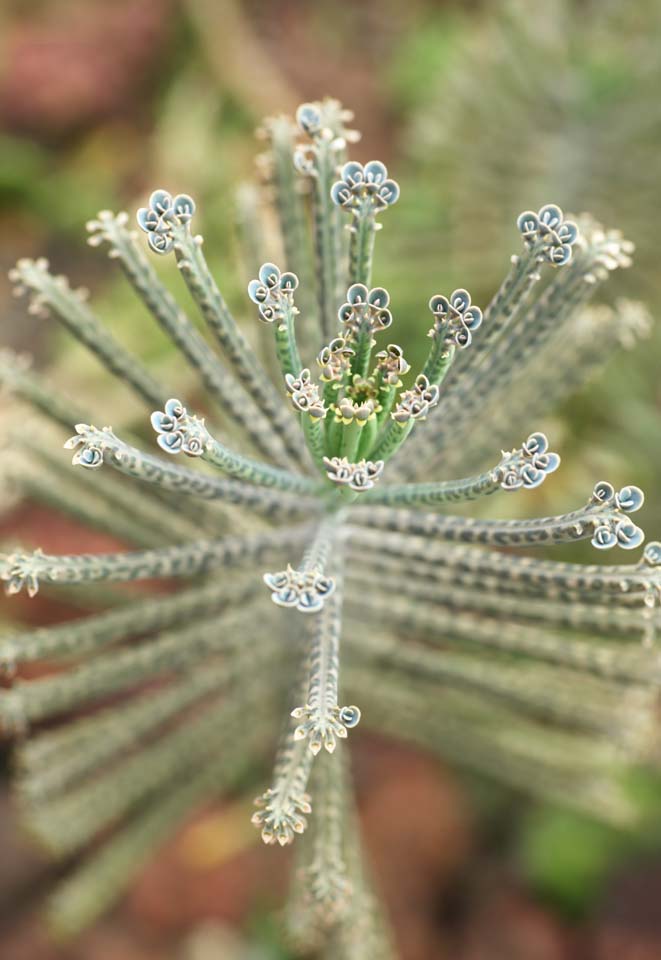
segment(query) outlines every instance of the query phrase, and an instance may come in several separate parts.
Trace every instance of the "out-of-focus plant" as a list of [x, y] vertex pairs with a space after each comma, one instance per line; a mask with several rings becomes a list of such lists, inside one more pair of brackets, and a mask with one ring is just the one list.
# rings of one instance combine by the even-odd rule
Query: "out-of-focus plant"
[[[542, 203], [551, 195], [568, 211], [589, 210], [602, 222], [615, 222], [637, 245], [636, 273], [616, 279], [616, 292], [661, 304], [661, 287], [656, 250], [656, 200], [661, 173], [661, 109], [658, 96], [661, 68], [657, 52], [661, 35], [661, 7], [652, 0], [633, 0], [629, 3], [564, 0], [551, 4], [531, 4], [523, 0], [508, 0], [468, 17], [454, 8], [430, 21], [430, 31], [412, 33], [391, 71], [395, 95], [413, 107], [413, 121], [405, 126], [410, 175], [416, 186], [415, 230], [408, 249], [414, 253], [414, 274], [392, 285], [399, 295], [419, 284], [432, 263], [451, 279], [468, 271], [479, 279], [474, 293], [479, 297], [497, 281], [507, 226], [523, 205]], [[657, 400], [659, 333], [652, 349], [641, 351], [608, 369], [608, 374], [594, 390], [571, 403], [574, 443], [583, 447], [592, 463], [607, 462], [606, 440], [616, 464], [629, 454], [617, 438], [627, 435], [632, 450], [650, 448], [647, 439], [658, 427]], [[640, 476], [650, 485], [661, 468], [661, 448], [657, 447], [635, 466]], [[408, 65], [412, 61], [425, 62], [424, 76]], [[656, 521], [661, 514], [657, 500], [648, 506]], [[433, 37], [444, 37], [435, 59]], [[614, 423], [623, 430], [613, 437]]]
[[[521, 248], [484, 312], [463, 288], [430, 297], [426, 357], [415, 370], [385, 333], [395, 326], [396, 305], [372, 278], [375, 237], [400, 193], [383, 163], [348, 161], [350, 115], [333, 100], [264, 123], [269, 152], [263, 163], [280, 236], [281, 267], [267, 259], [247, 288], [261, 327], [271, 335], [277, 373], [273, 381], [236, 323], [207, 265], [192, 197], [157, 189], [136, 216], [145, 239], [131, 229], [128, 214], [103, 211], [89, 225], [91, 245], [103, 246], [201, 383], [207, 402], [190, 393], [197, 416], [120, 343], [66, 279], [52, 274], [46, 261], [20, 260], [12, 274], [18, 293], [29, 295], [31, 312], [60, 320], [148, 409], [162, 456], [142, 450], [141, 440], [91, 425], [77, 403], [56, 394], [15, 357], [2, 355], [0, 377], [16, 396], [69, 433], [75, 471], [61, 463], [45, 434], [17, 412], [6, 471], [17, 487], [115, 535], [133, 549], [118, 553], [56, 556], [18, 550], [1, 555], [0, 572], [8, 593], [36, 593], [41, 584], [80, 586], [192, 577], [194, 585], [164, 596], [125, 602], [71, 623], [3, 636], [0, 657], [14, 685], [0, 693], [0, 718], [7, 729], [35, 734], [18, 747], [18, 792], [26, 826], [53, 854], [69, 855], [105, 836], [54, 895], [49, 916], [59, 933], [73, 935], [113, 901], [141, 862], [195, 806], [242, 781], [265, 756], [281, 716], [287, 716], [270, 784], [259, 797], [253, 820], [266, 843], [288, 844], [303, 833], [287, 919], [291, 939], [305, 951], [328, 942], [341, 957], [389, 956], [388, 940], [360, 852], [344, 742], [363, 714], [366, 725], [427, 746], [458, 764], [619, 825], [635, 823], [637, 810], [619, 780], [624, 768], [655, 760], [659, 661], [652, 645], [659, 618], [661, 545], [651, 542], [638, 562], [615, 565], [564, 563], [516, 553], [516, 548], [589, 541], [598, 550], [638, 548], [644, 535], [630, 518], [644, 500], [638, 487], [597, 482], [586, 504], [568, 513], [521, 520], [472, 519], [445, 511], [452, 504], [538, 488], [560, 465], [544, 434], [526, 429], [617, 347], [635, 337], [648, 322], [634, 303], [589, 308], [588, 301], [613, 270], [630, 266], [632, 244], [584, 216], [576, 224], [549, 202], [516, 218]], [[212, 338], [207, 341], [159, 278], [151, 255], [171, 256]], [[244, 235], [260, 247], [259, 205], [247, 192], [242, 201]], [[20, 667], [35, 660], [58, 666], [54, 673], [29, 680]], [[182, 453], [197, 462], [197, 470], [169, 459]]]
[[659, 288], [654, 241], [656, 230], [653, 208], [661, 171], [658, 150], [661, 112], [657, 94], [661, 69], [656, 52], [661, 31], [661, 10], [653, 0], [634, 0], [630, 3], [565, 1], [544, 5], [531, 5], [522, 0], [509, 0], [458, 28], [456, 18], [450, 20], [452, 42], [434, 66], [428, 65], [425, 91], [418, 91], [418, 112], [409, 128], [412, 158], [419, 176], [423, 170], [436, 184], [449, 211], [444, 251], [460, 266], [477, 265], [486, 283], [494, 282], [501, 266], [498, 251], [505, 235], [505, 226], [524, 204], [543, 203], [548, 196], [558, 197], [567, 210], [589, 209], [598, 219], [613, 218], [638, 246], [636, 289], [646, 284], [645, 295]]

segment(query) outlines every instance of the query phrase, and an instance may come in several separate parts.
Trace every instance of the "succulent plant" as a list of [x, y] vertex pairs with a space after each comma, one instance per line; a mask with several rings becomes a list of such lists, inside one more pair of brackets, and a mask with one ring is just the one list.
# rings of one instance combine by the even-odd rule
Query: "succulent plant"
[[[644, 536], [631, 518], [643, 503], [642, 491], [598, 481], [584, 504], [569, 512], [532, 519], [469, 518], [446, 509], [454, 504], [538, 488], [560, 463], [535, 421], [638, 328], [638, 306], [588, 307], [587, 302], [613, 270], [630, 265], [631, 243], [583, 216], [574, 221], [551, 203], [517, 218], [520, 247], [501, 286], [482, 310], [462, 287], [429, 299], [427, 359], [412, 370], [400, 345], [386, 342], [398, 325], [397, 305], [372, 279], [375, 235], [400, 191], [382, 163], [347, 160], [349, 114], [334, 101], [302, 105], [296, 119], [267, 120], [269, 188], [281, 226], [284, 259], [264, 263], [246, 289], [256, 325], [271, 341], [279, 372], [272, 380], [232, 314], [207, 266], [192, 198], [158, 189], [136, 216], [148, 250], [124, 213], [101, 212], [88, 226], [92, 246], [106, 245], [146, 307], [197, 375], [208, 399], [177, 400], [102, 324], [82, 297], [42, 261], [20, 260], [11, 276], [32, 310], [59, 319], [148, 408], [152, 443], [85, 422], [77, 407], [6, 353], [0, 359], [0, 377], [18, 398], [73, 434], [63, 445], [73, 453], [73, 470], [59, 462], [40, 427], [13, 429], [9, 470], [19, 488], [116, 535], [128, 548], [113, 554], [58, 555], [10, 550], [0, 558], [7, 593], [74, 587], [103, 608], [75, 621], [6, 635], [0, 639], [0, 659], [13, 684], [0, 692], [0, 720], [21, 739], [16, 789], [27, 827], [53, 854], [72, 855], [103, 832], [104, 840], [63, 882], [51, 901], [50, 919], [61, 934], [74, 935], [111, 903], [152, 850], [202, 801], [239, 785], [269, 756], [273, 736], [283, 726], [272, 775], [257, 800], [253, 820], [265, 843], [301, 846], [287, 919], [292, 938], [303, 950], [334, 943], [343, 956], [384, 957], [391, 951], [362, 857], [352, 804], [346, 742], [358, 724], [422, 744], [461, 766], [619, 824], [634, 820], [636, 811], [618, 776], [625, 765], [653, 760], [660, 665], [653, 645], [661, 586], [661, 544], [649, 543], [638, 561], [616, 565], [572, 563], [534, 555], [534, 547], [588, 540], [596, 550], [639, 548]], [[210, 344], [160, 281], [151, 256], [173, 255], [191, 299], [208, 325]], [[136, 600], [112, 584], [179, 577], [193, 584]], [[58, 668], [31, 678], [20, 668], [36, 660]], [[498, 451], [494, 437], [506, 435], [509, 449]], [[474, 472], [452, 473], [472, 460]]]

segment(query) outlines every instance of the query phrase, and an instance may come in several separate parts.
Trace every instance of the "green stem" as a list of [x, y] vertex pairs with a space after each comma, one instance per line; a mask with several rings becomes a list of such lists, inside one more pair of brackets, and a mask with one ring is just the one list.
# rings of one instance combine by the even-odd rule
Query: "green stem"
[[355, 353], [351, 367], [352, 374], [361, 378], [367, 377], [373, 343], [373, 339], [371, 327], [367, 323], [366, 328], [361, 328], [355, 343]]
[[[300, 438], [284, 408], [280, 396], [262, 367], [250, 345], [237, 325], [212, 275], [201, 247], [199, 238], [192, 237], [187, 227], [177, 229], [177, 244], [175, 248], [177, 263], [186, 284], [201, 313], [225, 355], [236, 371], [238, 378], [255, 402], [270, 427], [279, 435], [287, 449], [296, 462], [302, 464]], [[292, 359], [298, 358], [293, 331], [293, 308], [286, 321]], [[300, 358], [295, 372], [301, 370]]]
[[339, 421], [332, 411], [326, 419], [326, 448], [330, 457], [339, 455], [343, 426], [340, 420]]
[[[241, 505], [266, 513], [300, 511], [302, 503], [306, 509], [314, 509], [315, 499], [301, 496], [300, 491], [289, 494], [271, 489], [267, 490], [235, 479], [219, 478], [183, 467], [164, 459], [144, 452], [122, 441], [109, 431], [88, 427], [85, 433], [86, 441], [102, 450], [105, 463], [123, 474], [173, 493], [210, 500], [218, 500]], [[299, 478], [312, 482], [310, 478]]]
[[[168, 289], [164, 286], [143, 251], [127, 228], [121, 215], [114, 217], [110, 215], [99, 220], [99, 235], [110, 245], [113, 257], [117, 259], [129, 282], [142, 299], [160, 327], [164, 330], [199, 376], [203, 384], [220, 408], [243, 428], [255, 448], [266, 457], [283, 466], [288, 466], [292, 459], [292, 453], [275, 430], [272, 421], [262, 413], [249, 392], [244, 392], [232, 372], [222, 364], [198, 329], [179, 306]], [[303, 449], [298, 445], [297, 458]]]
[[361, 432], [356, 456], [358, 460], [367, 458], [374, 444], [377, 437], [379, 426], [376, 416], [368, 420], [362, 428]]
[[388, 419], [393, 407], [400, 384], [396, 385], [391, 385], [382, 381], [380, 374], [377, 383], [377, 391], [378, 405], [380, 408], [377, 412], [376, 417], [378, 430], [379, 430]]
[[482, 332], [475, 340], [470, 351], [463, 354], [453, 376], [453, 383], [461, 371], [468, 365], [475, 369], [491, 349], [493, 344], [516, 317], [534, 287], [541, 277], [541, 263], [537, 260], [544, 244], [540, 244], [526, 250], [515, 259], [508, 274], [485, 310]]
[[418, 506], [423, 505], [433, 505], [471, 500], [493, 493], [501, 488], [500, 479], [491, 469], [482, 474], [458, 480], [435, 483], [403, 484], [395, 484], [382, 487], [363, 493], [364, 500], [381, 504]]
[[290, 374], [296, 377], [301, 373], [302, 366], [295, 335], [295, 309], [291, 306], [287, 311], [285, 319], [276, 325], [275, 332], [275, 343], [277, 356], [283, 375]]
[[349, 285], [360, 282], [369, 288], [371, 282], [372, 264], [376, 229], [377, 229], [375, 216], [370, 207], [366, 209], [361, 209], [354, 217], [350, 227], [351, 235], [349, 252], [350, 266], [350, 272]]
[[306, 442], [316, 464], [323, 470], [323, 459], [326, 454], [325, 441], [325, 433], [323, 424], [320, 418], [313, 417], [306, 413], [301, 413], [301, 423]]
[[346, 457], [349, 462], [355, 461], [362, 432], [364, 428], [364, 424], [354, 419], [350, 424], [342, 424], [342, 431], [340, 437], [340, 449], [339, 456]]
[[10, 273], [10, 278], [17, 284], [17, 288], [29, 291], [37, 308], [41, 313], [45, 311], [64, 325], [106, 368], [109, 372], [127, 385], [141, 401], [151, 405], [161, 403], [166, 389], [156, 382], [141, 362], [117, 341], [109, 330], [90, 309], [80, 291], [72, 290], [64, 277], [57, 277], [50, 273], [47, 261], [22, 259]]
[[314, 539], [304, 554], [299, 569], [303, 570], [324, 572], [327, 568], [328, 562], [340, 527], [343, 519], [343, 512], [327, 516], [321, 521], [317, 529]]
[[447, 374], [453, 362], [456, 350], [454, 345], [445, 345], [441, 335], [436, 335], [433, 339], [432, 346], [422, 372], [428, 379], [431, 384], [440, 385]]
[[335, 175], [335, 164], [331, 142], [320, 138], [317, 142], [318, 167], [315, 182], [314, 222], [315, 228], [315, 242], [318, 264], [319, 287], [318, 292], [323, 336], [326, 341], [331, 339], [337, 326], [335, 295], [337, 284], [337, 253], [339, 245], [337, 235], [340, 229], [338, 209], [331, 200], [330, 191]]
[[410, 420], [403, 424], [391, 419], [386, 426], [376, 446], [372, 451], [372, 458], [376, 460], [389, 460], [404, 442], [413, 428], [414, 421]]
[[73, 429], [76, 423], [82, 422], [89, 413], [79, 408], [66, 396], [54, 390], [44, 377], [42, 372], [31, 371], [22, 363], [21, 356], [3, 348], [0, 354], [0, 387], [7, 387], [8, 391], [37, 410], [52, 422], [69, 430]]
[[172, 547], [144, 551], [104, 554], [48, 555], [36, 551], [31, 554], [14, 554], [1, 558], [0, 578], [6, 582], [9, 593], [16, 593], [25, 585], [33, 596], [37, 591], [39, 583], [80, 584], [106, 580], [115, 582], [176, 577], [188, 577], [224, 566], [229, 567], [248, 560], [255, 560], [286, 545], [298, 543], [306, 534], [306, 526], [296, 525], [288, 529], [248, 536], [231, 536], [215, 540], [202, 540]]
[[329, 381], [324, 383], [323, 392], [323, 402], [327, 409], [330, 409], [336, 402], [338, 398], [341, 385], [338, 381]]
[[181, 590], [172, 595], [130, 602], [117, 609], [106, 611], [73, 621], [14, 634], [4, 634], [0, 641], [0, 662], [16, 665], [46, 659], [50, 661], [67, 660], [89, 654], [96, 656], [106, 647], [117, 644], [133, 635], [144, 634], [204, 619], [228, 608], [246, 603], [254, 594], [250, 581], [243, 581], [232, 578], [186, 590]]
[[304, 199], [298, 188], [298, 183], [293, 161], [295, 129], [289, 120], [275, 117], [269, 124], [274, 164], [273, 179], [275, 198], [287, 269], [296, 273], [300, 281], [298, 293], [299, 304], [305, 317], [310, 319], [301, 332], [303, 349], [306, 355], [313, 355], [321, 338], [321, 331], [317, 306], [313, 301], [313, 274], [307, 230]]
[[614, 519], [615, 515], [607, 510], [597, 512], [590, 505], [567, 514], [524, 520], [485, 520], [419, 511], [402, 509], [394, 510], [389, 507], [372, 505], [356, 507], [352, 518], [355, 522], [379, 529], [450, 541], [502, 547], [517, 546], [534, 546], [574, 542], [593, 538], [595, 525], [605, 519]]
[[286, 492], [313, 494], [319, 492], [319, 483], [314, 479], [257, 461], [235, 452], [211, 436], [207, 431], [207, 441], [202, 456], [204, 460], [215, 465], [231, 476], [259, 486], [271, 487]]

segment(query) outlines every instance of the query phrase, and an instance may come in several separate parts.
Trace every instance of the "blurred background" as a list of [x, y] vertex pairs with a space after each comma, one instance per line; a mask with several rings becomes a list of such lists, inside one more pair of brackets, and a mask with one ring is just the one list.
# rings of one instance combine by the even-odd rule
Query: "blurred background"
[[[477, 303], [486, 304], [519, 244], [513, 225], [519, 211], [555, 201], [567, 212], [589, 211], [607, 227], [618, 227], [637, 245], [634, 267], [609, 281], [600, 296], [641, 298], [657, 318], [661, 301], [658, 224], [661, 165], [661, 6], [657, 0], [556, 0], [552, 3], [440, 0], [316, 0], [2, 0], [0, 15], [0, 343], [34, 355], [36, 365], [72, 396], [90, 396], [115, 424], [134, 412], [77, 344], [55, 325], [29, 315], [3, 278], [18, 256], [47, 256], [55, 269], [94, 292], [96, 307], [124, 343], [177, 378], [176, 357], [102, 254], [86, 247], [84, 223], [102, 208], [134, 210], [155, 186], [191, 193], [197, 198], [208, 254], [229, 302], [245, 315], [243, 290], [254, 269], [236, 244], [242, 183], [258, 178], [256, 129], [262, 116], [293, 111], [300, 101], [333, 95], [353, 110], [362, 138], [352, 153], [359, 160], [383, 159], [403, 190], [377, 246], [376, 280], [389, 288], [403, 344], [421, 342], [429, 293], [466, 285]], [[357, 784], [367, 843], [405, 960], [650, 960], [661, 957], [661, 819], [642, 836], [623, 834], [565, 811], [535, 805], [488, 783], [474, 782], [403, 746], [357, 736]], [[5, 960], [226, 960], [287, 958], [272, 917], [286, 885], [287, 856], [260, 847], [248, 818], [249, 799], [201, 813], [138, 879], [124, 903], [77, 945], [50, 946], [40, 927], [37, 904], [57, 872], [16, 833], [3, 779], [0, 796], [0, 956]], [[661, 329], [645, 342], [621, 353], [544, 427], [563, 456], [564, 468], [547, 492], [555, 507], [583, 501], [595, 478], [640, 485], [648, 495], [641, 522], [651, 538], [661, 536], [661, 381]], [[18, 537], [71, 553], [91, 548], [85, 533], [31, 504], [0, 512], [1, 540]], [[46, 601], [38, 606], [12, 605], [11, 614], [46, 620], [53, 613]]]

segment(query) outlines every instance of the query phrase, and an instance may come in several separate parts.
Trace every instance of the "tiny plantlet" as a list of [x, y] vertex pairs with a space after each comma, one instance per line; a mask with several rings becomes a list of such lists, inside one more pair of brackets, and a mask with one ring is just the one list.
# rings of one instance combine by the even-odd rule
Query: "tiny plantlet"
[[[384, 915], [373, 893], [353, 807], [348, 749], [358, 725], [422, 745], [460, 766], [619, 825], [634, 821], [637, 811], [620, 780], [623, 768], [653, 760], [661, 663], [654, 647], [661, 593], [661, 544], [652, 542], [632, 562], [588, 564], [535, 556], [536, 548], [587, 540], [596, 551], [639, 549], [645, 537], [632, 518], [644, 501], [638, 487], [598, 481], [573, 511], [534, 518], [503, 519], [453, 512], [453, 505], [494, 496], [506, 517], [514, 500], [541, 486], [561, 465], [538, 424], [550, 407], [646, 325], [643, 308], [626, 300], [610, 307], [587, 305], [613, 271], [630, 265], [632, 244], [586, 217], [568, 218], [554, 202], [521, 214], [511, 232], [519, 248], [498, 291], [479, 307], [465, 287], [422, 295], [419, 314], [407, 324], [426, 340], [426, 359], [416, 368], [397, 342], [398, 306], [374, 274], [375, 237], [403, 197], [383, 163], [348, 160], [351, 114], [329, 99], [265, 122], [267, 178], [280, 235], [247, 282], [243, 322], [238, 324], [207, 264], [193, 197], [158, 188], [133, 219], [103, 210], [88, 226], [91, 246], [105, 247], [160, 328], [172, 341], [201, 386], [176, 397], [130, 353], [63, 277], [53, 276], [45, 260], [20, 260], [10, 276], [34, 313], [61, 321], [146, 408], [137, 435], [96, 425], [9, 352], [0, 355], [0, 382], [62, 432], [74, 466], [58, 457], [57, 435], [23, 412], [11, 426], [7, 478], [20, 493], [67, 512], [127, 543], [119, 553], [57, 555], [14, 549], [0, 555], [0, 573], [8, 594], [77, 587], [90, 613], [71, 622], [1, 636], [0, 661], [8, 679], [0, 694], [0, 722], [18, 738], [16, 789], [25, 826], [51, 853], [65, 857], [95, 847], [64, 879], [49, 903], [49, 920], [60, 936], [74, 936], [111, 904], [143, 862], [193, 810], [268, 768], [274, 740], [280, 734], [270, 778], [261, 783], [252, 820], [265, 843], [299, 847], [285, 923], [291, 943], [305, 953], [333, 943], [342, 957], [394, 957]], [[159, 257], [172, 257], [209, 334], [207, 339], [158, 276]], [[193, 581], [157, 596], [125, 595], [114, 584], [156, 579]], [[253, 204], [239, 208], [243, 236], [262, 239]], [[274, 366], [251, 346], [253, 332], [264, 335]], [[58, 668], [32, 677], [21, 668], [38, 660]]]

